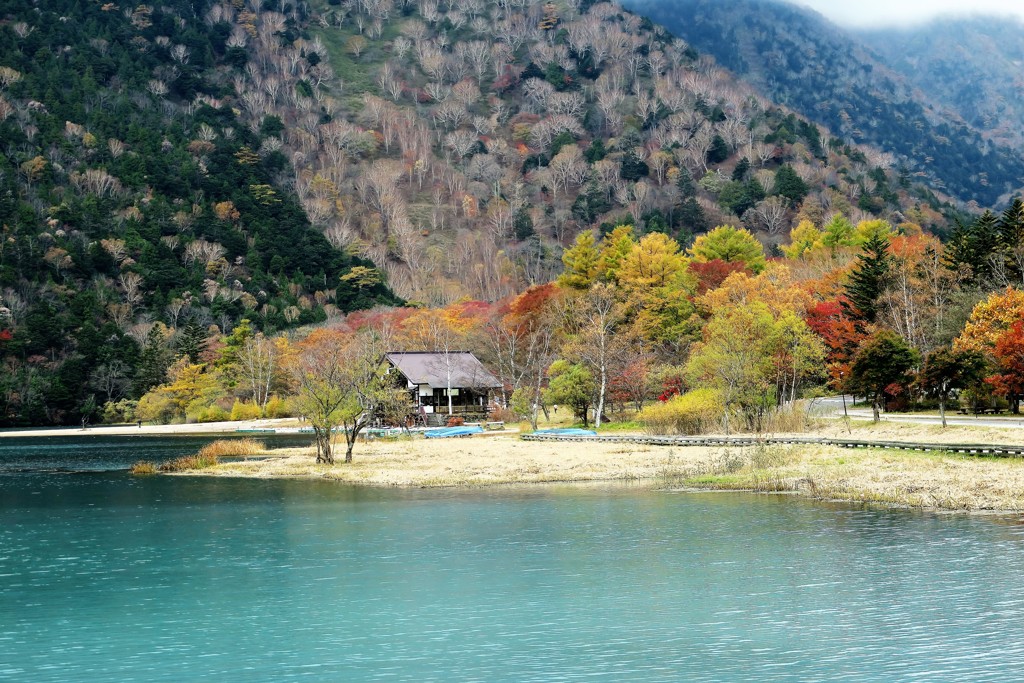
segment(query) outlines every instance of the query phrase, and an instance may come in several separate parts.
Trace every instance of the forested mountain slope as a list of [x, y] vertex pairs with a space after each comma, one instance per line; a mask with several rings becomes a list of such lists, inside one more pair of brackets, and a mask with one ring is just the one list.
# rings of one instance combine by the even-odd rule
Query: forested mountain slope
[[[315, 5], [309, 13], [264, 11], [251, 20], [227, 4], [215, 10], [252, 57], [234, 83], [238, 105], [251, 116], [270, 109], [285, 123], [284, 148], [296, 170], [296, 188], [310, 216], [333, 242], [372, 258], [401, 297], [441, 304], [467, 296], [494, 300], [531, 283], [548, 281], [561, 269], [560, 250], [580, 230], [628, 221], [644, 231], [663, 230], [684, 241], [718, 223], [747, 223], [769, 243], [781, 242], [803, 208], [813, 217], [837, 211], [896, 217], [931, 227], [944, 223], [936, 199], [888, 169], [888, 158], [871, 150], [855, 148], [770, 103], [682, 41], [610, 2], [579, 6], [532, 2], [486, 4], [380, 1]], [[284, 39], [290, 25], [299, 26], [301, 38]]]
[[938, 230], [947, 224], [937, 197], [891, 169], [887, 156], [848, 144], [763, 98], [681, 40], [610, 3], [586, 5], [368, 0], [306, 4], [181, 2], [125, 7], [51, 0], [32, 5], [0, 0], [0, 214], [4, 235], [0, 250], [0, 420], [11, 422], [72, 422], [108, 402], [139, 395], [165, 378], [169, 363], [186, 355], [194, 363], [245, 317], [256, 330], [319, 322], [337, 313], [398, 299], [438, 305], [466, 298], [495, 300], [558, 275], [563, 248], [581, 232], [629, 222], [638, 234], [664, 231], [684, 243], [722, 222], [748, 226], [775, 252], [799, 219], [820, 224], [838, 212], [857, 222], [876, 216]]
[[230, 44], [230, 26], [204, 20], [204, 3], [171, 2], [125, 10], [112, 4], [51, 1], [36, 3], [0, 2], [0, 361], [0, 422], [62, 422], [109, 400], [140, 393], [163, 378], [164, 357], [204, 336], [211, 323], [228, 332], [243, 317], [264, 330], [323, 320], [334, 309], [348, 310], [396, 301], [369, 262], [335, 249], [310, 223], [285, 179], [291, 177], [290, 163], [280, 152], [281, 123], [272, 117], [244, 120], [220, 98], [232, 91], [231, 77], [248, 57]]
[[[970, 123], [976, 117], [968, 107], [949, 107], [944, 104], [942, 80], [976, 84], [962, 98], [974, 92], [980, 101], [993, 94], [981, 85], [987, 78], [968, 69], [979, 61], [960, 62], [955, 41], [933, 41], [931, 49], [945, 56], [947, 69], [966, 68], [953, 80], [936, 71], [911, 81], [889, 67], [854, 36], [810, 10], [777, 0], [739, 0], [727, 3], [704, 0], [632, 0], [627, 6], [652, 18], [755, 85], [765, 95], [826, 126], [845, 141], [871, 144], [896, 155], [900, 164], [916, 177], [923, 177], [960, 200], [995, 208], [1024, 185], [1024, 160], [1018, 150], [991, 141]], [[974, 105], [983, 112], [999, 108], [998, 100]], [[896, 40], [889, 43], [895, 52], [903, 52]]]
[[887, 63], [916, 87], [929, 93], [930, 97], [954, 110], [970, 125], [986, 133], [991, 139], [1021, 149], [1024, 141], [1024, 23], [1013, 17], [978, 17], [940, 18], [923, 25], [901, 28], [856, 31], [856, 35], [885, 59]]

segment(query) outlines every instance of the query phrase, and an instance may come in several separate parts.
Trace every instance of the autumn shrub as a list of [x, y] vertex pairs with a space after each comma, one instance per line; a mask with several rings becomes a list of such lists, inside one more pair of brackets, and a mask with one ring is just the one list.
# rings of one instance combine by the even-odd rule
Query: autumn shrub
[[214, 404], [209, 406], [190, 406], [186, 411], [186, 417], [189, 422], [207, 423], [211, 422], [228, 421], [230, 418], [230, 413], [218, 405]]
[[447, 418], [446, 427], [453, 427], [460, 426], [464, 425], [465, 421], [462, 417], [456, 416], [452, 416]]
[[154, 390], [145, 394], [139, 400], [135, 412], [135, 419], [147, 422], [165, 424], [173, 421], [177, 413], [177, 406], [170, 396], [160, 390]]
[[660, 401], [644, 407], [637, 418], [647, 432], [654, 434], [699, 434], [717, 429], [721, 423], [724, 413], [724, 406], [720, 392], [705, 388], [694, 390], [682, 395], [674, 396], [665, 401]]
[[109, 401], [104, 404], [102, 411], [102, 419], [104, 423], [111, 424], [131, 422], [136, 420], [135, 414], [139, 403], [140, 402], [128, 399], [124, 399], [117, 401]]
[[520, 419], [520, 415], [515, 410], [501, 407], [495, 407], [488, 415], [488, 419], [491, 421], [498, 421], [508, 423], [515, 423]]
[[262, 412], [259, 406], [255, 404], [246, 402], [236, 399], [232, 407], [230, 418], [233, 421], [248, 420], [258, 419], [262, 416]]
[[281, 418], [294, 416], [295, 412], [292, 407], [291, 402], [277, 395], [273, 395], [268, 400], [264, 409], [264, 415], [268, 418]]

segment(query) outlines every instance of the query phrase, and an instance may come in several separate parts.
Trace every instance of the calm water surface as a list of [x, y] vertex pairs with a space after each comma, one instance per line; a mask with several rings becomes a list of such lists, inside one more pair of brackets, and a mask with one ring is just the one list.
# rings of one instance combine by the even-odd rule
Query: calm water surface
[[[931, 514], [817, 504], [790, 497], [737, 494], [688, 494], [567, 488], [425, 491], [355, 489], [326, 482], [141, 477], [106, 470], [79, 444], [50, 442], [49, 461], [64, 463], [55, 472], [23, 467], [46, 458], [26, 455], [24, 444], [0, 440], [0, 681], [487, 681], [1008, 681], [1024, 679], [1024, 530], [1015, 519]], [[105, 452], [112, 454], [125, 444], [108, 440]]]

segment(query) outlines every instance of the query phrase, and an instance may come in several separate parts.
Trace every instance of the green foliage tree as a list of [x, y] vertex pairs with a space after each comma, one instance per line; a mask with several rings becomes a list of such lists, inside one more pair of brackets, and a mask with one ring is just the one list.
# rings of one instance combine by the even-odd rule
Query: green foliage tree
[[878, 423], [886, 394], [891, 393], [893, 389], [906, 387], [910, 380], [909, 372], [917, 362], [918, 358], [917, 354], [904, 339], [891, 330], [881, 329], [866, 339], [854, 357], [848, 384], [849, 389], [868, 398], [872, 403], [874, 421]]
[[982, 353], [975, 351], [955, 351], [948, 346], [933, 350], [925, 356], [922, 367], [917, 376], [917, 382], [924, 391], [938, 399], [942, 426], [946, 427], [945, 409], [951, 392], [967, 388], [981, 382], [987, 369], [987, 363]]
[[709, 262], [717, 259], [728, 263], [741, 262], [754, 273], [759, 273], [766, 267], [766, 261], [761, 243], [747, 230], [724, 224], [715, 228], [706, 234], [698, 237], [688, 251], [691, 257], [700, 262]]
[[823, 244], [831, 250], [834, 255], [839, 248], [853, 246], [856, 244], [855, 233], [855, 226], [841, 214], [836, 213], [823, 227], [823, 231], [822, 240]]
[[354, 445], [359, 435], [378, 413], [396, 414], [396, 405], [406, 400], [403, 391], [395, 387], [380, 364], [386, 345], [380, 335], [373, 330], [355, 334], [345, 334], [321, 328], [302, 343], [293, 371], [298, 390], [296, 405], [314, 429], [318, 463], [333, 464], [335, 460], [333, 450], [335, 429], [340, 426], [346, 438], [345, 463], [352, 463]]
[[764, 348], [764, 341], [770, 337], [773, 324], [772, 315], [765, 304], [758, 303], [732, 307], [712, 317], [704, 331], [704, 340], [696, 345], [686, 365], [687, 379], [691, 386], [713, 388], [719, 392], [725, 408], [725, 431], [730, 431], [730, 412], [736, 411], [750, 425], [755, 425], [773, 403], [769, 357]]
[[576, 418], [582, 421], [584, 426], [588, 425], [590, 407], [593, 403], [594, 397], [597, 390], [597, 384], [592, 373], [585, 365], [577, 363], [570, 363], [565, 360], [557, 360], [548, 368], [549, 383], [547, 388], [544, 392], [544, 402], [549, 405], [556, 405], [561, 404], [570, 406], [573, 410]]

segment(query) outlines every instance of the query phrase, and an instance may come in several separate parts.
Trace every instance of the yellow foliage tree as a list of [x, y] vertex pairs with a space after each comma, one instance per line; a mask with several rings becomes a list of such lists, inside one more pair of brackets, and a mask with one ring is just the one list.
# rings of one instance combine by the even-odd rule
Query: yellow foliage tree
[[739, 305], [747, 305], [757, 302], [764, 303], [776, 318], [789, 310], [802, 316], [813, 301], [811, 294], [795, 283], [788, 265], [780, 263], [771, 263], [760, 275], [751, 276], [743, 272], [737, 272], [730, 275], [719, 288], [710, 290], [699, 299], [701, 306], [713, 312]]
[[237, 221], [240, 217], [240, 213], [231, 201], [217, 202], [214, 207], [215, 214], [219, 220], [231, 222]]
[[578, 235], [573, 246], [568, 249], [563, 253], [562, 260], [565, 269], [558, 279], [558, 284], [563, 287], [580, 290], [588, 289], [595, 281], [599, 273], [600, 253], [595, 245], [594, 235], [588, 230]]
[[822, 239], [823, 234], [810, 220], [804, 219], [793, 229], [790, 235], [791, 244], [781, 248], [784, 254], [789, 260], [796, 260], [816, 250], [825, 248]]
[[640, 292], [665, 286], [672, 282], [687, 269], [688, 259], [679, 252], [679, 245], [671, 237], [659, 232], [652, 232], [642, 238], [621, 261], [618, 271], [618, 281], [626, 292]]
[[633, 225], [621, 225], [616, 227], [601, 240], [598, 267], [598, 276], [605, 281], [618, 282], [618, 270], [624, 258], [635, 248], [637, 244], [633, 231]]
[[1011, 286], [1002, 292], [995, 292], [973, 309], [963, 331], [953, 343], [954, 351], [976, 351], [991, 353], [998, 338], [1017, 321], [1024, 320], [1024, 292]]

